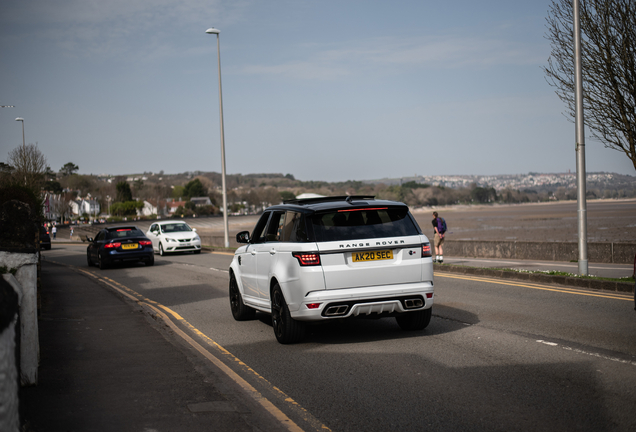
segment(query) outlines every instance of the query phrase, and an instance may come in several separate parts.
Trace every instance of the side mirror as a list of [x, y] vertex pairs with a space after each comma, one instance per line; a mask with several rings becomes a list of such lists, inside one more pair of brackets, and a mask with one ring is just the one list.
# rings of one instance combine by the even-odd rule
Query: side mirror
[[196, 228], [192, 228], [192, 231], [196, 232], [198, 230]]
[[239, 243], [249, 243], [250, 241], [249, 231], [241, 231], [243, 232], [239, 232], [236, 236], [236, 241]]
[[89, 242], [93, 242], [95, 240], [91, 237], [87, 237], [87, 241]]

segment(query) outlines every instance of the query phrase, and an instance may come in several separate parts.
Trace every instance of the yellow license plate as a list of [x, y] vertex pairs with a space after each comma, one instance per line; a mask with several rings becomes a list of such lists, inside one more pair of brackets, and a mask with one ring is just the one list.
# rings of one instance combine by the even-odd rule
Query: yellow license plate
[[131, 243], [129, 244], [122, 244], [121, 248], [125, 250], [130, 249], [136, 249], [138, 248], [138, 244], [136, 243]]
[[382, 251], [360, 252], [356, 252], [352, 253], [353, 262], [361, 262], [381, 260], [386, 260], [393, 259], [393, 255], [392, 250], [380, 250]]

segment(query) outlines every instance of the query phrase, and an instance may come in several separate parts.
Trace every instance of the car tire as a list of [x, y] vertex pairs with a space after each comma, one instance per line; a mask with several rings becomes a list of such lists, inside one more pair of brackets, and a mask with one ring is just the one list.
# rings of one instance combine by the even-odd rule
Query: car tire
[[233, 316], [236, 321], [241, 321], [250, 320], [254, 319], [256, 311], [252, 308], [245, 305], [242, 298], [236, 279], [233, 273], [230, 275], [229, 290], [229, 294], [231, 311]]
[[87, 261], [88, 267], [92, 267], [93, 265], [93, 263], [90, 257], [90, 253], [88, 251], [87, 254]]
[[161, 241], [159, 244], [159, 255], [161, 256], [165, 256], [165, 254]]
[[426, 328], [430, 322], [432, 314], [432, 308], [422, 310], [413, 312], [404, 313], [397, 317], [396, 316], [396, 320], [401, 329], [407, 331], [417, 331], [422, 330]]
[[277, 284], [272, 288], [271, 301], [272, 324], [276, 338], [280, 344], [293, 344], [301, 341], [305, 334], [305, 324], [292, 318], [282, 292], [279, 285]]
[[103, 270], [107, 268], [108, 267], [106, 263], [102, 258], [102, 255], [100, 254], [98, 254], [98, 266], [100, 270]]
[[147, 266], [154, 266], [155, 261], [154, 258], [154, 254], [151, 259], [145, 260], [144, 263]]

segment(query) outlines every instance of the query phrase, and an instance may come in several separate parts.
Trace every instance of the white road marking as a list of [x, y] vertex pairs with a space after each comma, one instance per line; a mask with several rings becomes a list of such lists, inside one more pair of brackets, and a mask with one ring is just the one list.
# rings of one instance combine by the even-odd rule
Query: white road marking
[[[596, 357], [602, 359], [629, 365], [636, 366], [636, 361], [625, 360], [600, 354], [598, 353], [590, 352], [579, 349], [566, 346], [560, 347], [565, 350], [574, 352], [580, 354]], [[536, 342], [546, 345], [555, 347], [559, 345], [557, 343], [549, 342], [542, 340], [537, 340]]]

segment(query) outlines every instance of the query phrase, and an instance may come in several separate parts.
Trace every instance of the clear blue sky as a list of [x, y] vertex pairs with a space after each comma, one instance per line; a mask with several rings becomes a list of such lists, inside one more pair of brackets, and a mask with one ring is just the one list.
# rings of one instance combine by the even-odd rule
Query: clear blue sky
[[[549, 0], [416, 1], [186, 0], [181, 2], [162, 0], [3, 0], [0, 4], [0, 104], [18, 107], [0, 109], [0, 161], [22, 142], [21, 125], [13, 119], [24, 117], [27, 143], [37, 143], [55, 172], [68, 162], [78, 164], [80, 173], [126, 174], [147, 171], [173, 173], [198, 170], [221, 172], [216, 37], [205, 33], [208, 27], [220, 28], [227, 173], [292, 173], [297, 179], [334, 181], [422, 175], [543, 173], [575, 171], [574, 126], [562, 114], [565, 107], [545, 80], [541, 67], [545, 65], [551, 48], [544, 36]], [[587, 171], [605, 171], [636, 175], [628, 156], [587, 139]]]

